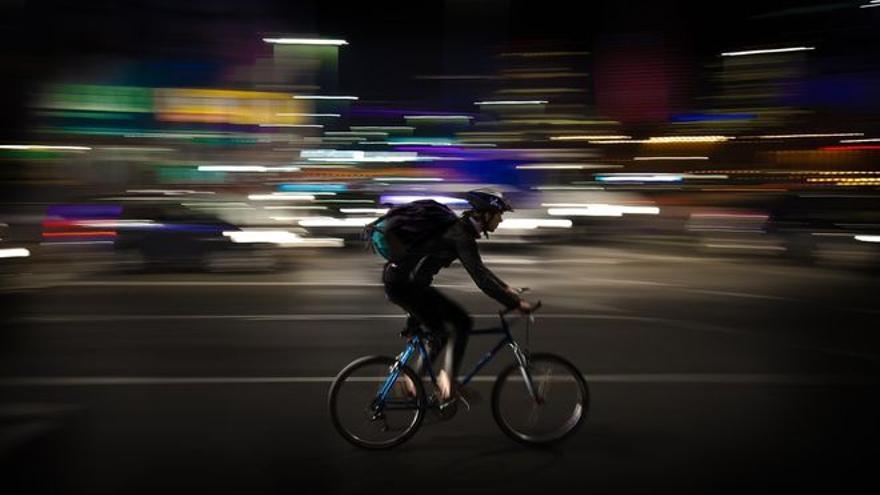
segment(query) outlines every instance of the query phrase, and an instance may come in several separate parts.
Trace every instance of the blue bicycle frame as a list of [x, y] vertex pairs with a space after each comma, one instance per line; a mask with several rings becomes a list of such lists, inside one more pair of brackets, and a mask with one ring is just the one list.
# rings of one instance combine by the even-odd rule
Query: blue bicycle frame
[[[470, 335], [502, 335], [502, 337], [494, 347], [483, 355], [474, 367], [472, 371], [466, 375], [458, 386], [466, 386], [484, 366], [488, 364], [503, 347], [510, 346], [519, 365], [528, 390], [532, 397], [540, 401], [526, 367], [527, 363], [527, 358], [514, 339], [510, 331], [508, 323], [503, 316], [504, 312], [498, 314], [501, 318], [501, 326], [483, 329], [470, 330]], [[380, 406], [385, 404], [388, 395], [394, 384], [399, 377], [403, 366], [405, 366], [414, 353], [418, 352], [422, 357], [432, 382], [436, 386], [437, 380], [430, 357], [420, 333], [416, 333], [410, 339], [404, 351], [398, 358], [390, 373], [380, 389], [375, 405]]]

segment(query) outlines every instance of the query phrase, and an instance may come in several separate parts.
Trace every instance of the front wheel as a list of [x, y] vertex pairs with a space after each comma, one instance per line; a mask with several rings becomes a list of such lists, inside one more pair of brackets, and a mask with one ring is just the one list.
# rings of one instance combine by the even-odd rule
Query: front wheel
[[[518, 442], [530, 445], [545, 445], [563, 440], [575, 432], [583, 422], [589, 408], [589, 393], [587, 383], [575, 366], [563, 358], [550, 354], [534, 354], [529, 357], [525, 370], [517, 362], [502, 370], [497, 377], [492, 394], [492, 407], [494, 419], [503, 432]], [[529, 388], [526, 380], [531, 380], [534, 397]]]
[[[354, 361], [338, 374], [331, 387], [328, 399], [329, 410], [334, 427], [349, 442], [359, 447], [369, 449], [388, 449], [403, 443], [415, 434], [425, 416], [426, 403], [423, 385], [417, 374], [407, 366], [399, 366], [394, 358], [379, 356], [368, 356]], [[404, 376], [408, 378], [415, 389], [414, 395], [405, 387]]]

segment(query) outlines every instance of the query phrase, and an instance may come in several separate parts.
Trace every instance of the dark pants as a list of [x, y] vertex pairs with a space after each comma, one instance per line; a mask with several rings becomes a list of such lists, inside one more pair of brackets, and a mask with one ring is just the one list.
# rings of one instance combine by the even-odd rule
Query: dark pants
[[[463, 308], [433, 287], [406, 283], [391, 283], [385, 282], [385, 289], [388, 299], [402, 308], [415, 318], [436, 338], [440, 339], [440, 345], [431, 346], [431, 361], [435, 360], [441, 348], [445, 349], [444, 368], [453, 380], [458, 375], [472, 325], [472, 320]], [[422, 363], [420, 356], [415, 367], [416, 371], [421, 372]]]

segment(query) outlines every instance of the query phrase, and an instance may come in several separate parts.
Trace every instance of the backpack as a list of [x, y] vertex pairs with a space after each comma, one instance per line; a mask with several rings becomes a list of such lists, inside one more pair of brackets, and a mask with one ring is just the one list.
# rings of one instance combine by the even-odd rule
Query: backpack
[[365, 227], [364, 236], [373, 251], [389, 261], [401, 261], [419, 244], [443, 232], [458, 219], [457, 215], [447, 206], [433, 200], [420, 200], [391, 208], [387, 213]]

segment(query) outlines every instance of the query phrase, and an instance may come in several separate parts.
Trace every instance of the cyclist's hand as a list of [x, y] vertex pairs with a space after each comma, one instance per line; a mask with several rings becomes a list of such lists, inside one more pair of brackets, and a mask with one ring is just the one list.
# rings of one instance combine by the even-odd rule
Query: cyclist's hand
[[531, 313], [535, 309], [534, 305], [524, 299], [521, 299], [520, 301], [517, 309], [521, 312], [525, 314], [527, 314]]

